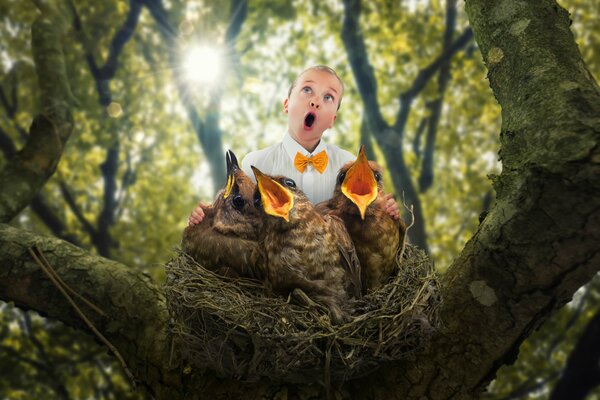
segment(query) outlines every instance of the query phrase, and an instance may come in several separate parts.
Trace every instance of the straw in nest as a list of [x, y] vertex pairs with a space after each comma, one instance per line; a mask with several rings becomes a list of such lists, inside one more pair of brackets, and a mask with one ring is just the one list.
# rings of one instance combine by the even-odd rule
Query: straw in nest
[[167, 276], [166, 292], [169, 310], [172, 318], [172, 332], [185, 359], [194, 367], [214, 370], [222, 376], [247, 381], [254, 381], [264, 377], [279, 381], [295, 383], [319, 382], [327, 386], [332, 382], [342, 382], [371, 372], [383, 362], [397, 360], [423, 347], [434, 329], [440, 325], [437, 310], [441, 301], [437, 290], [436, 275], [430, 260], [423, 251], [409, 244], [397, 258], [398, 274], [386, 285], [354, 302], [353, 321], [340, 325], [331, 325], [325, 312], [317, 307], [302, 307], [287, 299], [270, 294], [262, 283], [245, 279], [226, 279], [204, 268], [182, 252], [166, 266]]

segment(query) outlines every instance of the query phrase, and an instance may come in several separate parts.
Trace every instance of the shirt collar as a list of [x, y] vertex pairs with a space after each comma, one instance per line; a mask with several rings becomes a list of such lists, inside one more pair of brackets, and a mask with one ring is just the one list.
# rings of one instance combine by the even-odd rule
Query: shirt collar
[[322, 137], [316, 148], [310, 153], [305, 149], [297, 142], [292, 137], [288, 132], [284, 137], [282, 143], [285, 150], [289, 157], [293, 161], [295, 157], [297, 152], [299, 152], [304, 155], [308, 157], [312, 156], [326, 149], [326, 144]]

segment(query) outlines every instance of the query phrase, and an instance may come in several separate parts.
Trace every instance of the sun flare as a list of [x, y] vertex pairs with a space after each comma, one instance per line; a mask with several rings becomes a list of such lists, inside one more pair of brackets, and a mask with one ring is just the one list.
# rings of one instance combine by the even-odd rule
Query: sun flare
[[222, 58], [218, 49], [205, 45], [192, 48], [188, 51], [185, 57], [183, 67], [187, 80], [194, 83], [209, 84], [214, 83], [218, 77], [222, 67]]

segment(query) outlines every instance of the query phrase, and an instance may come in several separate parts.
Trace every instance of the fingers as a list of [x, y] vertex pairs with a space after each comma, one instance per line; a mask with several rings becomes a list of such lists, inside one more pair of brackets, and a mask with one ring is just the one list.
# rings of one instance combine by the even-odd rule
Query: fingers
[[385, 199], [386, 197], [386, 211], [392, 218], [397, 220], [400, 219], [400, 209], [398, 204], [393, 197], [392, 194], [386, 194]]
[[197, 206], [192, 212], [188, 219], [188, 226], [192, 226], [200, 223], [204, 219], [205, 215], [204, 209], [203, 208], [209, 206], [205, 203], [200, 202]]

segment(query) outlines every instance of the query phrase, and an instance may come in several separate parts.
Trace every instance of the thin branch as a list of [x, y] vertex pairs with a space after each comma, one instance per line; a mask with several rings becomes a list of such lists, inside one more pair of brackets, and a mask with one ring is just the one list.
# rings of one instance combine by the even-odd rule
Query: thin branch
[[131, 0], [128, 14], [124, 22], [114, 35], [110, 45], [109, 54], [104, 65], [99, 66], [92, 53], [87, 40], [83, 39], [85, 34], [82, 22], [76, 7], [72, 1], [68, 2], [69, 6], [74, 17], [73, 25], [76, 31], [80, 35], [85, 52], [85, 57], [95, 81], [100, 100], [101, 106], [108, 106], [112, 100], [112, 96], [110, 92], [109, 82], [113, 79], [117, 71], [119, 58], [125, 46], [133, 35], [137, 26], [141, 12], [143, 4], [141, 0]]
[[550, 396], [550, 400], [570, 399], [575, 400], [585, 399], [591, 390], [600, 385], [600, 340], [600, 311], [599, 309], [588, 324], [568, 358], [562, 375], [556, 384]]
[[25, 329], [24, 330], [28, 338], [34, 346], [44, 366], [43, 371], [48, 378], [49, 385], [61, 399], [68, 400], [70, 397], [69, 392], [57, 373], [55, 363], [50, 360], [50, 358], [45, 350], [44, 346], [36, 337], [32, 330], [31, 318], [26, 312], [22, 312], [22, 317]]
[[371, 133], [369, 127], [367, 118], [364, 113], [361, 120], [360, 135], [360, 143], [365, 146], [365, 152], [369, 160], [376, 160], [375, 154], [371, 137]]
[[8, 74], [7, 79], [9, 79], [10, 95], [10, 102], [4, 91], [4, 87], [0, 87], [0, 102], [5, 110], [9, 119], [14, 119], [14, 117], [18, 108], [18, 96], [17, 98], [18, 80], [17, 70], [21, 63], [17, 61], [12, 67]]
[[369, 63], [366, 48], [359, 23], [361, 8], [360, 0], [344, 0], [344, 15], [342, 33], [342, 37], [355, 78], [369, 121], [370, 129], [374, 132], [381, 132], [389, 127], [384, 120], [380, 110], [377, 95], [377, 84], [373, 68]]
[[[135, 383], [135, 378], [129, 370], [125, 361], [115, 346], [98, 330], [94, 324], [83, 312], [68, 293], [68, 291], [72, 291], [58, 276], [43, 254], [41, 250], [35, 247], [29, 249], [29, 252], [32, 257], [64, 297], [73, 308], [78, 316], [83, 320], [88, 327], [104, 345], [106, 345], [120, 362], [126, 374], [132, 383]], [[107, 315], [103, 313], [105, 317]]]
[[452, 44], [448, 49], [441, 54], [431, 63], [426, 67], [420, 70], [418, 74], [410, 88], [399, 96], [400, 104], [400, 108], [394, 126], [394, 130], [402, 134], [407, 121], [412, 103], [418, 94], [424, 89], [426, 85], [444, 63], [451, 59], [454, 54], [466, 46], [467, 43], [472, 39], [473, 35], [471, 28], [467, 28]]
[[6, 132], [0, 127], [0, 149], [3, 153], [6, 160], [11, 159], [17, 152], [14, 142]]
[[99, 235], [94, 227], [85, 217], [78, 206], [70, 190], [64, 181], [60, 180], [59, 185], [62, 196], [65, 201], [77, 219], [81, 224], [86, 232], [93, 238]]
[[501, 398], [500, 400], [515, 400], [519, 399], [524, 398], [537, 391], [545, 387], [548, 383], [552, 381], [558, 377], [561, 371], [555, 371], [550, 374], [542, 379], [538, 379], [531, 377], [526, 380], [519, 385], [510, 392]]
[[[450, 76], [450, 61], [452, 56], [450, 56], [441, 63], [438, 80], [438, 97], [431, 103], [431, 112], [426, 139], [426, 143], [420, 176], [418, 180], [420, 191], [424, 192], [430, 188], [433, 183], [434, 173], [434, 153], [437, 131], [442, 110], [444, 96]], [[447, 53], [451, 44], [456, 25], [456, 0], [447, 0], [446, 5], [446, 20], [445, 30], [443, 38], [443, 53]]]
[[109, 229], [115, 222], [115, 212], [117, 205], [116, 196], [117, 186], [116, 182], [119, 164], [119, 157], [120, 143], [118, 139], [107, 149], [107, 157], [100, 167], [102, 174], [104, 183], [103, 206], [102, 210], [97, 219], [97, 235], [95, 238], [95, 244], [98, 250], [99, 254], [106, 256], [110, 255], [110, 251], [114, 244]]
[[[429, 116], [424, 116], [421, 120], [418, 126], [413, 140], [412, 147], [418, 161], [421, 157], [421, 150], [420, 148], [421, 144], [421, 140], [423, 133], [428, 125], [429, 120]], [[429, 109], [429, 104], [425, 106]]]

